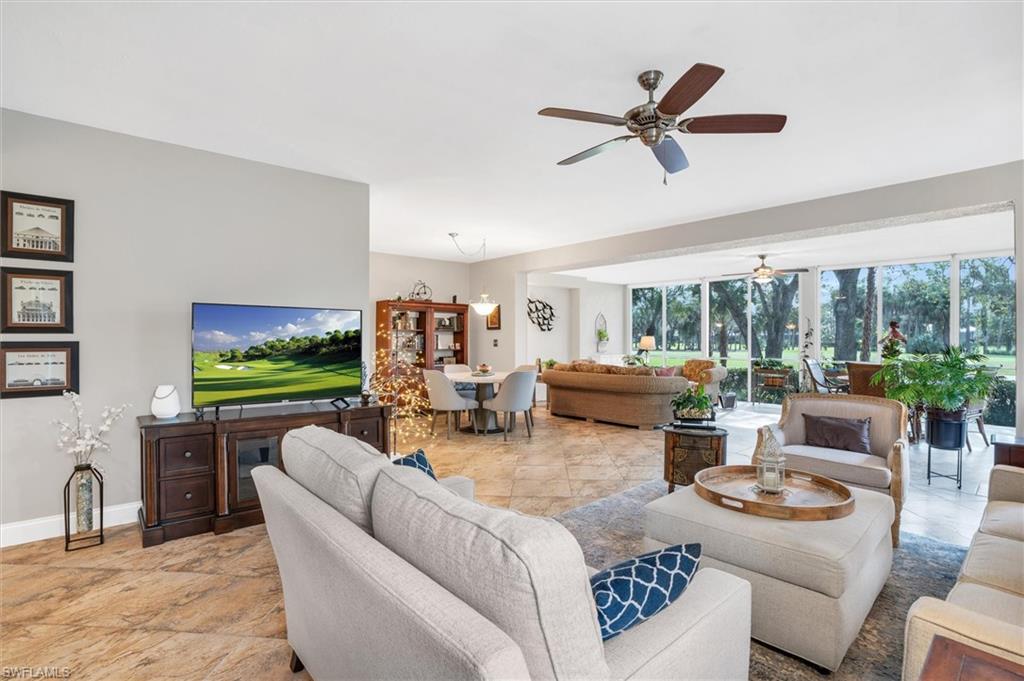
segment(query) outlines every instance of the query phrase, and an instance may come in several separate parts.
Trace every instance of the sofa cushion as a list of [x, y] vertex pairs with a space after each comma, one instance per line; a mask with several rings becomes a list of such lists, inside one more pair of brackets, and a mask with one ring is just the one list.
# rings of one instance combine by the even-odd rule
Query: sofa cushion
[[419, 470], [427, 475], [433, 480], [437, 480], [436, 474], [423, 449], [421, 448], [411, 454], [394, 459], [392, 463], [396, 465], [410, 467]]
[[987, 504], [980, 526], [980, 531], [986, 534], [1024, 541], [1024, 504], [1010, 501], [992, 501]]
[[676, 366], [667, 366], [665, 367], [655, 367], [654, 370], [656, 376], [661, 377], [671, 377], [680, 375], [680, 367]]
[[282, 440], [282, 457], [285, 470], [290, 477], [335, 509], [366, 532], [373, 534], [370, 506], [373, 488], [380, 470], [388, 466], [388, 458], [360, 440], [317, 426], [311, 425], [289, 431]]
[[1009, 594], [1001, 590], [969, 582], [958, 582], [947, 596], [946, 601], [972, 611], [983, 614], [1019, 627], [1024, 627], [1024, 596]]
[[885, 459], [869, 454], [858, 453], [842, 450], [799, 444], [797, 445], [784, 445], [781, 449], [787, 460], [786, 464], [788, 468], [806, 471], [856, 485], [881, 489], [888, 489], [892, 475]]
[[699, 544], [669, 546], [659, 550], [649, 552], [602, 570], [590, 577], [602, 638], [608, 640], [629, 628], [656, 615], [677, 599], [689, 584], [699, 565], [701, 549]]
[[1024, 542], [986, 534], [979, 532], [974, 537], [967, 555], [961, 568], [960, 580], [985, 585], [1024, 596]]
[[814, 446], [866, 454], [871, 454], [869, 439], [870, 417], [862, 419], [851, 419], [839, 417], [821, 416], [810, 414], [803, 414], [805, 425], [805, 439], [804, 444]]
[[681, 375], [693, 382], [697, 383], [701, 382], [703, 372], [715, 366], [716, 362], [706, 359], [690, 359], [683, 364], [681, 370]]
[[874, 553], [882, 538], [889, 535], [894, 516], [894, 504], [889, 496], [876, 492], [854, 488], [855, 510], [846, 517], [824, 521], [784, 521], [741, 513], [718, 506], [699, 497], [691, 486], [652, 501], [645, 507], [644, 528], [647, 537], [666, 544], [689, 542], [701, 543], [703, 556], [762, 574], [836, 598], [842, 595]]
[[496, 624], [520, 646], [533, 679], [607, 677], [607, 669], [588, 574], [580, 547], [569, 531], [552, 519], [528, 517], [505, 509], [497, 509], [457, 497], [418, 472], [404, 467], [390, 466], [381, 471], [374, 490], [372, 509], [375, 535], [378, 540]]

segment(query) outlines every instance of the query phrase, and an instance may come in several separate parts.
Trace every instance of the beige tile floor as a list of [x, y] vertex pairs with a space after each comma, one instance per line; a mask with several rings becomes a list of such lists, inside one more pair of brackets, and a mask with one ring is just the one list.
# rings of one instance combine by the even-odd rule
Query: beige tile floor
[[[105, 546], [65, 554], [60, 538], [0, 550], [0, 668], [61, 671], [65, 666], [73, 679], [265, 679], [310, 678], [289, 673], [283, 601], [273, 553], [262, 525], [226, 534], [191, 537], [144, 549], [134, 525], [111, 529]], [[552, 417], [539, 407], [533, 439], [520, 427], [506, 444], [498, 434], [479, 438], [458, 433], [449, 441], [442, 435], [401, 444], [404, 451], [423, 445], [440, 475], [462, 474], [475, 478], [480, 500], [534, 514], [554, 514], [661, 476], [663, 434]], [[981, 518], [992, 451], [980, 447], [965, 457], [965, 484], [961, 492], [947, 479], [924, 484], [924, 447], [914, 447], [911, 453], [911, 489], [903, 517], [903, 529], [965, 545]], [[759, 426], [778, 419], [778, 408], [764, 405], [720, 414], [720, 423], [729, 430], [728, 462], [749, 462]], [[946, 452], [934, 465], [950, 465], [952, 457]]]

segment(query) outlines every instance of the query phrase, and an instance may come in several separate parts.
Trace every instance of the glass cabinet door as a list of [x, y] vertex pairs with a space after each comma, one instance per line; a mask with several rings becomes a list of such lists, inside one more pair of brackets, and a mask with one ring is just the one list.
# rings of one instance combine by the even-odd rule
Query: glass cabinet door
[[233, 455], [235, 472], [234, 481], [235, 501], [240, 505], [244, 505], [248, 502], [257, 503], [258, 499], [256, 488], [252, 476], [252, 471], [255, 467], [263, 465], [272, 465], [280, 467], [279, 436], [275, 435], [261, 436], [247, 436], [241, 435], [235, 442]]

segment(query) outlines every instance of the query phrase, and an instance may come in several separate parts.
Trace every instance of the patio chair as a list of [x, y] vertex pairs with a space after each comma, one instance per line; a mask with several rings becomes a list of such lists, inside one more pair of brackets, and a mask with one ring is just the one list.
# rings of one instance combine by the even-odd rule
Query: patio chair
[[827, 378], [818, 360], [805, 357], [803, 361], [817, 393], [826, 394], [845, 393], [849, 393], [849, 384], [844, 384], [833, 382]]

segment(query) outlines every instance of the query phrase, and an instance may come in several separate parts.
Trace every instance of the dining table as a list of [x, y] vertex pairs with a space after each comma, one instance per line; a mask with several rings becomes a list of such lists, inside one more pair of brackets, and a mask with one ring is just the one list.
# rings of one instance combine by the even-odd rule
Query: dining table
[[[477, 433], [492, 433], [503, 432], [503, 429], [499, 427], [495, 412], [483, 407], [484, 401], [494, 397], [498, 387], [511, 372], [507, 371], [493, 371], [485, 374], [477, 372], [460, 372], [443, 374], [454, 384], [473, 384], [475, 388], [475, 398], [479, 405], [477, 409], [472, 410]], [[461, 428], [463, 432], [474, 432], [473, 423], [469, 426]]]

